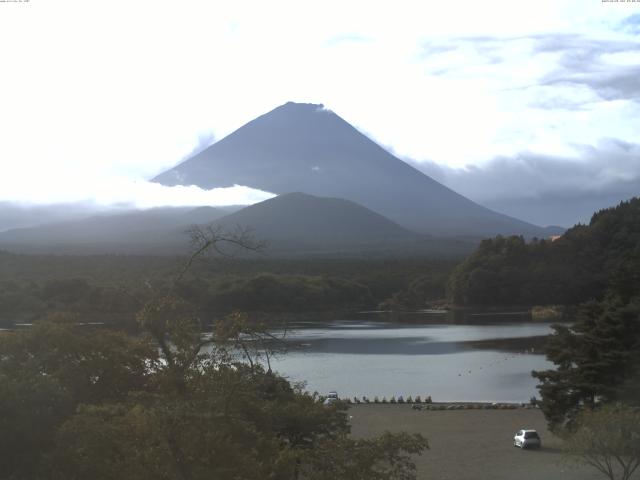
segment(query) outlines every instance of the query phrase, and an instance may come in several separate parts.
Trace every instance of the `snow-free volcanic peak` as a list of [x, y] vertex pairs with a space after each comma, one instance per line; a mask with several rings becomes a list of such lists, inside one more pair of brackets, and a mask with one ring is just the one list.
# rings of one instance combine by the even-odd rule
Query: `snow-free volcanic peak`
[[342, 198], [356, 202], [385, 216], [404, 227], [421, 232], [440, 235], [486, 236], [498, 234], [520, 234], [532, 236], [546, 236], [544, 229], [498, 213], [481, 206], [458, 194], [402, 161], [378, 145], [332, 111], [319, 104], [289, 102], [253, 120], [198, 154], [156, 177], [154, 181], [167, 185], [196, 185], [203, 188], [225, 187], [239, 184], [278, 194], [296, 191], [318, 196]]

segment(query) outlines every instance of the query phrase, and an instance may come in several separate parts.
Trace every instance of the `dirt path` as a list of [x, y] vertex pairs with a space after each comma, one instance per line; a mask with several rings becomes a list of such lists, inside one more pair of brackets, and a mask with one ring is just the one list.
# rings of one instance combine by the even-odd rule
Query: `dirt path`
[[[385, 431], [398, 432], [420, 433], [429, 439], [430, 449], [417, 459], [418, 479], [449, 480], [594, 480], [603, 478], [595, 471], [588, 467], [575, 468], [561, 463], [560, 441], [548, 432], [542, 413], [538, 409], [493, 410], [415, 411], [409, 405], [357, 405], [350, 409], [353, 436], [377, 436]], [[513, 447], [513, 434], [521, 428], [538, 429], [544, 446], [539, 450], [523, 450]]]

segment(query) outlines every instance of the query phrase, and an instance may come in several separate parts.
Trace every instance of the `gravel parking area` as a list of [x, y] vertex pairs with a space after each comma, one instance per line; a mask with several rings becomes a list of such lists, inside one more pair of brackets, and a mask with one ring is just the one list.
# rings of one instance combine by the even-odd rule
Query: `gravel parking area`
[[[502, 480], [591, 480], [602, 479], [601, 475], [590, 467], [574, 467], [563, 461], [560, 449], [561, 442], [549, 433], [542, 413], [539, 409], [487, 410], [413, 410], [410, 405], [389, 405], [370, 404], [352, 406], [349, 411], [352, 427], [352, 434], [357, 437], [375, 436], [386, 431], [397, 432], [422, 433], [429, 441], [430, 449], [416, 459], [419, 479], [442, 480], [477, 480], [481, 479]], [[513, 446], [513, 437], [516, 431], [523, 428], [536, 429], [540, 434], [543, 446], [540, 450], [522, 450]]]

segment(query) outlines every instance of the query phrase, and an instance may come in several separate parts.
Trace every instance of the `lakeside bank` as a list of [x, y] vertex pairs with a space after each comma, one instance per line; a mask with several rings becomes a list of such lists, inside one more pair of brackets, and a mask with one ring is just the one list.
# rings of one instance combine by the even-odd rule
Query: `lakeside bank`
[[[419, 433], [428, 438], [430, 449], [415, 458], [418, 480], [541, 480], [598, 480], [601, 474], [586, 466], [572, 467], [564, 460], [561, 451], [562, 441], [548, 431], [544, 417], [539, 409], [518, 408], [514, 409], [413, 410], [410, 404], [381, 405], [351, 405], [348, 412], [352, 429], [352, 435], [357, 438], [366, 438], [376, 436], [388, 431], [394, 433], [400, 432]], [[522, 450], [513, 446], [513, 437], [516, 431], [525, 428], [536, 429], [541, 435], [543, 447], [539, 450]]]

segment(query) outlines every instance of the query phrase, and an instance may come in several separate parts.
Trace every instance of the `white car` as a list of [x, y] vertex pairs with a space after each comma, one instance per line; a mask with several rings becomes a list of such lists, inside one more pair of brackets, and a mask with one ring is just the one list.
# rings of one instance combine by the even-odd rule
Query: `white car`
[[522, 448], [541, 448], [541, 440], [536, 430], [524, 429], [515, 433], [514, 440], [514, 446]]
[[324, 401], [324, 405], [331, 405], [339, 400], [338, 393], [335, 391], [330, 391]]

